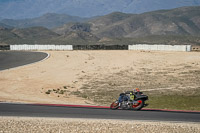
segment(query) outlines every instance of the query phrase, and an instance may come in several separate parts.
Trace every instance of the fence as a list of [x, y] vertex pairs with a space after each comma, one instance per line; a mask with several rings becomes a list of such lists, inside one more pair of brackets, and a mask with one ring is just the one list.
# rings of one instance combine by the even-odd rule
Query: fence
[[73, 50], [128, 50], [128, 45], [73, 45]]
[[[137, 50], [160, 51], [191, 51], [191, 45], [164, 45], [160, 44], [152, 45], [145, 44], [127, 45], [37, 45], [39, 44], [33, 45], [21, 44], [19, 45], [10, 45], [2, 47], [2, 49], [9, 50]], [[0, 48], [1, 50], [1, 46]]]
[[157, 51], [191, 51], [191, 45], [161, 45], [163, 44], [159, 45], [155, 45], [141, 44], [138, 44], [134, 45], [129, 45], [129, 48], [127, 49], [132, 50], [147, 50], [152, 51], [150, 50]]
[[0, 50], [10, 50], [10, 45], [0, 45]]

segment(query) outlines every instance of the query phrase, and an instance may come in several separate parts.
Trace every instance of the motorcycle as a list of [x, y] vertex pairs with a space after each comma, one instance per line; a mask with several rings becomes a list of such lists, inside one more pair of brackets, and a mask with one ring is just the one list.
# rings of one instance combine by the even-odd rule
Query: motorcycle
[[[117, 100], [110, 105], [110, 109], [113, 109], [114, 110], [119, 108], [124, 109], [139, 110], [140, 110], [144, 107], [148, 105], [149, 104], [144, 103], [146, 102], [147, 99], [148, 101], [148, 96], [143, 94], [143, 93], [138, 90], [137, 91], [137, 92], [130, 91], [123, 93], [120, 94], [120, 97], [122, 97], [122, 102], [119, 103], [119, 100]], [[131, 93], [134, 98], [131, 101], [130, 97], [131, 97], [130, 95]]]

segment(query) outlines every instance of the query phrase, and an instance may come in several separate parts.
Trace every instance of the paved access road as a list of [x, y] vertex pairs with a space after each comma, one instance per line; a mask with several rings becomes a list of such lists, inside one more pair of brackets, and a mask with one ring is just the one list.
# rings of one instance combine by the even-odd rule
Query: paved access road
[[196, 112], [187, 113], [185, 112], [179, 112], [159, 111], [144, 110], [142, 111], [122, 110], [112, 110], [104, 108], [81, 107], [77, 107], [57, 106], [43, 105], [23, 104], [16, 104], [4, 103], [0, 103], [0, 116], [18, 116], [39, 117], [50, 117], [71, 118], [87, 118], [108, 119], [116, 119], [137, 120], [142, 120], [169, 121], [190, 122], [200, 122], [200, 113]]
[[16, 67], [21, 66], [35, 62], [39, 61], [47, 57], [48, 55], [47, 53], [37, 52], [30, 52], [14, 51], [0, 51], [0, 70], [3, 70]]

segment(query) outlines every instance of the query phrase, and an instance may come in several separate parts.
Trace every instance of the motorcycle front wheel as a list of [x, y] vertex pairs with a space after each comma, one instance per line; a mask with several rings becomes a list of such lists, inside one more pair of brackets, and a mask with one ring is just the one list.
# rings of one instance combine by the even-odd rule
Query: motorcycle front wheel
[[114, 102], [110, 105], [110, 109], [114, 110], [119, 108], [119, 103], [115, 101], [116, 102]]
[[133, 110], [141, 110], [144, 106], [144, 100], [140, 100], [142, 99], [138, 100], [137, 99], [138, 104], [133, 104], [132, 107]]

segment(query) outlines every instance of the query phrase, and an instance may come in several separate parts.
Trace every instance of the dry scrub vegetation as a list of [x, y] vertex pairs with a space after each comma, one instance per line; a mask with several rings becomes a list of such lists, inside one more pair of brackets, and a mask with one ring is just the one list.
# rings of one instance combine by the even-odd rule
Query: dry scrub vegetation
[[[200, 103], [198, 102], [200, 99], [200, 62], [195, 61], [195, 57], [190, 56], [180, 57], [177, 58], [178, 54], [182, 54], [184, 53], [155, 53], [157, 52], [147, 53], [143, 52], [144, 55], [149, 55], [149, 57], [137, 61], [133, 61], [131, 65], [123, 68], [112, 67], [118, 71], [114, 72], [110, 72], [109, 73], [109, 68], [100, 68], [96, 72], [101, 71], [104, 69], [108, 70], [108, 73], [97, 73], [85, 76], [78, 79], [84, 81], [79, 91], [73, 93], [83, 98], [87, 98], [97, 103], [108, 104], [112, 101], [116, 99], [119, 94], [124, 91], [135, 89], [136, 87], [141, 89], [144, 93], [150, 96], [149, 102], [150, 104], [150, 108], [180, 109], [193, 110], [200, 110]], [[162, 58], [162, 56], [168, 54], [169, 57]], [[200, 56], [196, 56], [198, 60], [200, 60]], [[133, 56], [128, 58], [134, 58]], [[160, 55], [161, 57], [156, 57]], [[172, 65], [172, 61], [174, 61]]]

